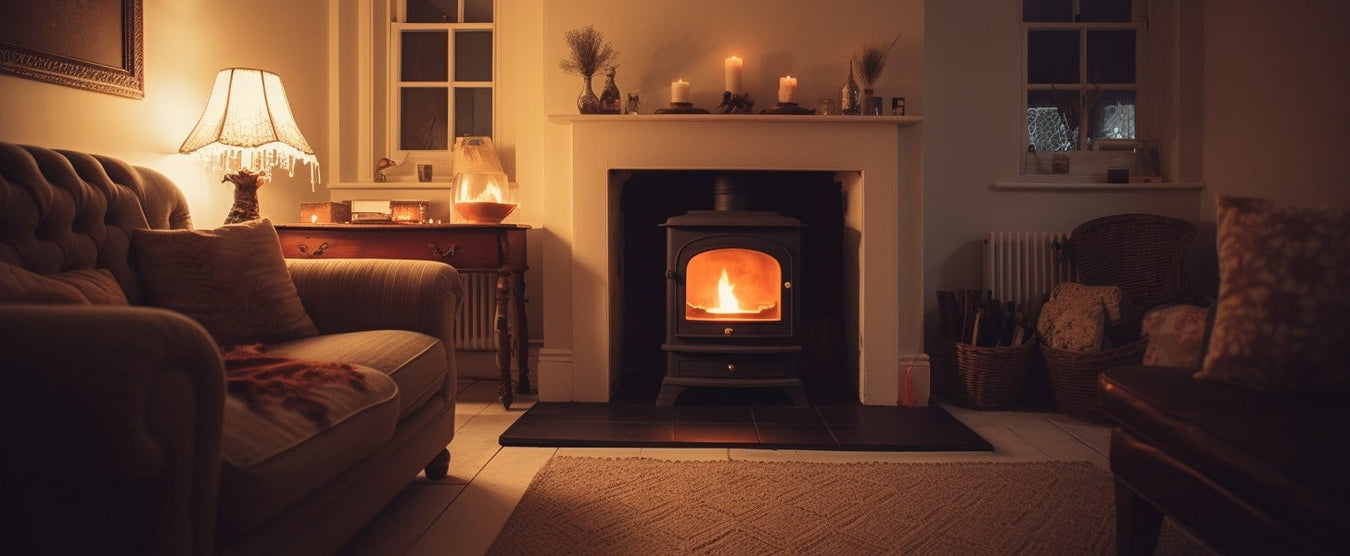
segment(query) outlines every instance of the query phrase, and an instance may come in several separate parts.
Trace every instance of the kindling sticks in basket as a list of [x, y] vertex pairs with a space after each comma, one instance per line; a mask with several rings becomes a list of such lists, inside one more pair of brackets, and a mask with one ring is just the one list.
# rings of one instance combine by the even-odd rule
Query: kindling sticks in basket
[[1024, 381], [1036, 347], [1035, 330], [1027, 326], [1015, 303], [1002, 303], [991, 298], [988, 290], [958, 290], [954, 291], [938, 291], [940, 343], [941, 354], [947, 379], [948, 393], [953, 402], [963, 406], [987, 410], [1008, 409], [1013, 406]]

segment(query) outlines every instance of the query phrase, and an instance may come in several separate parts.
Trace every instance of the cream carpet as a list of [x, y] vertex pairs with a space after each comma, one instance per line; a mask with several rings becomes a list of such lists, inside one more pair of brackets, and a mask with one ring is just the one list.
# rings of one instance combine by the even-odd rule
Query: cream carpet
[[[744, 555], [763, 554], [981, 554], [1114, 554], [1113, 484], [1110, 475], [1086, 463], [802, 463], [734, 461], [678, 462], [640, 458], [614, 459], [558, 456], [551, 459], [533, 481], [492, 546], [488, 554], [609, 555], [712, 554]], [[1158, 554], [1208, 553], [1206, 549], [1177, 528], [1164, 526]]]

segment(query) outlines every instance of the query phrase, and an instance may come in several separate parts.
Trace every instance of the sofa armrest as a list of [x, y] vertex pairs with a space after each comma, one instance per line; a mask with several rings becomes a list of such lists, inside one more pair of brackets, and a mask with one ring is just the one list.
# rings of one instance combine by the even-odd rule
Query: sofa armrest
[[448, 264], [425, 260], [381, 259], [287, 259], [288, 268], [307, 312], [321, 333], [325, 334], [376, 329], [398, 329], [420, 332], [440, 339], [446, 348], [447, 356], [453, 359], [455, 315], [461, 305], [462, 289], [458, 271]]
[[0, 376], [6, 391], [0, 437], [5, 438], [2, 475], [5, 509], [19, 538], [6, 537], [6, 545], [17, 552], [185, 554], [210, 553], [214, 540], [225, 385], [223, 364], [215, 343], [199, 324], [183, 315], [158, 308], [61, 305], [0, 305]]

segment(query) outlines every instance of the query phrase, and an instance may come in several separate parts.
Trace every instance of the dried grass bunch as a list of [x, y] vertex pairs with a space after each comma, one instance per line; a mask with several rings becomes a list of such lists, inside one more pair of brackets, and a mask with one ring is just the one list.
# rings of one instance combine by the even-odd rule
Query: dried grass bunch
[[854, 61], [858, 69], [859, 76], [865, 88], [872, 88], [883, 72], [891, 52], [898, 41], [899, 34], [888, 43], [870, 40], [865, 41], [860, 52], [855, 55]]
[[614, 50], [611, 43], [605, 41], [603, 34], [589, 25], [585, 27], [567, 31], [564, 36], [570, 50], [570, 56], [560, 61], [560, 67], [564, 72], [590, 77], [600, 68], [609, 64], [613, 60], [617, 58], [618, 52]]

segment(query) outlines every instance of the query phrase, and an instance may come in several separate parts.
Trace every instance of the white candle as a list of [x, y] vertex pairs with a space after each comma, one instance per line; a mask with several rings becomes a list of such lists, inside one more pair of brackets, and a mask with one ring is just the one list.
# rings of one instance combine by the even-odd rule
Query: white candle
[[677, 79], [677, 81], [671, 83], [671, 102], [674, 103], [689, 102], [689, 83], [681, 79]]
[[743, 92], [742, 74], [743, 62], [739, 57], [733, 56], [725, 59], [724, 63], [725, 77], [725, 90], [737, 94]]
[[797, 78], [789, 76], [779, 78], [778, 103], [796, 103]]

